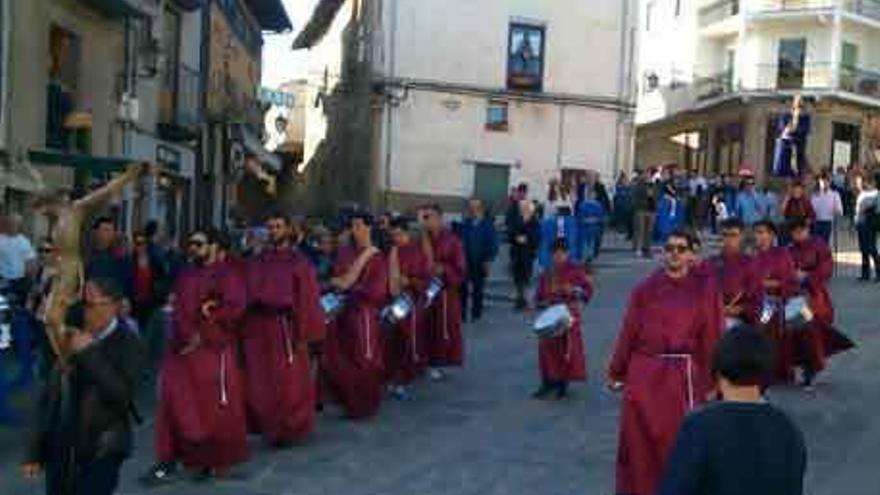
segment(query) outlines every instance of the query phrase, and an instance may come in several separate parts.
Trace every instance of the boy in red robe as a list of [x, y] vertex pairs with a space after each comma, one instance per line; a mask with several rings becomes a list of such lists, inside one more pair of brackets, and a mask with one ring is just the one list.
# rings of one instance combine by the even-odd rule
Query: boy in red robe
[[378, 318], [379, 311], [388, 301], [388, 285], [387, 262], [379, 250], [371, 244], [371, 217], [364, 213], [353, 213], [349, 220], [355, 255], [353, 259], [347, 256], [338, 258], [335, 271], [338, 275], [331, 280], [332, 287], [347, 297], [346, 305], [329, 331], [324, 345], [323, 368], [327, 385], [341, 403], [347, 416], [352, 419], [362, 419], [374, 416], [378, 412], [384, 393], [384, 371], [382, 330]]
[[771, 318], [766, 321], [760, 321], [761, 328], [774, 343], [775, 355], [772, 382], [789, 383], [793, 381], [792, 335], [785, 331], [782, 310], [785, 301], [799, 292], [794, 262], [788, 249], [777, 246], [777, 232], [775, 224], [767, 220], [758, 222], [753, 226], [755, 241], [755, 253], [753, 257], [753, 269], [759, 276], [761, 304], [763, 308], [765, 301], [775, 309]]
[[425, 290], [431, 278], [430, 266], [420, 246], [412, 241], [407, 220], [402, 218], [396, 218], [391, 222], [390, 233], [393, 244], [389, 253], [389, 282], [391, 298], [396, 297], [401, 294], [407, 294], [414, 303], [413, 312], [395, 328], [386, 333], [385, 358], [386, 376], [392, 388], [392, 396], [401, 399], [408, 398], [406, 389], [423, 371], [426, 360], [424, 354]]
[[704, 402], [714, 393], [709, 363], [716, 343], [721, 332], [722, 308], [720, 293], [706, 284], [706, 278], [689, 275], [692, 246], [689, 234], [676, 230], [669, 236], [665, 246], [665, 267], [650, 276], [633, 290], [616, 346], [608, 371], [608, 385], [613, 390], [624, 390], [619, 437], [616, 493], [630, 495], [656, 495], [665, 463], [684, 416]]
[[314, 430], [316, 396], [307, 344], [323, 339], [324, 321], [319, 302], [319, 290], [316, 274], [308, 259], [291, 246], [290, 238], [291, 228], [289, 219], [284, 214], [272, 213], [266, 220], [269, 242], [258, 256], [248, 262], [246, 268], [249, 305], [242, 342], [244, 359], [248, 411], [251, 430], [262, 435], [269, 445], [283, 447], [303, 439]]
[[788, 223], [792, 242], [790, 249], [802, 290], [806, 293], [814, 318], [807, 328], [794, 333], [795, 364], [803, 367], [803, 386], [810, 390], [815, 376], [825, 368], [825, 358], [853, 347], [852, 342], [834, 328], [834, 307], [827, 285], [833, 274], [833, 257], [830, 249], [824, 241], [810, 235], [810, 225], [806, 219], [795, 219]]
[[239, 368], [236, 364], [237, 348], [237, 330], [246, 307], [244, 284], [237, 271], [228, 264], [215, 262], [213, 253], [216, 247], [209, 233], [196, 232], [188, 240], [188, 249], [193, 265], [181, 273], [175, 286], [173, 320], [168, 352], [158, 374], [159, 396], [155, 427], [155, 443], [158, 462], [141, 480], [148, 484], [163, 483], [172, 480], [179, 461], [187, 468], [198, 470], [201, 477], [225, 474], [231, 467], [248, 459], [244, 399]]
[[533, 398], [542, 399], [555, 392], [556, 398], [560, 399], [566, 397], [569, 381], [586, 381], [586, 361], [581, 331], [581, 304], [589, 301], [592, 296], [593, 288], [582, 265], [569, 261], [569, 248], [566, 238], [556, 239], [553, 250], [553, 266], [541, 276], [536, 293], [536, 306], [543, 308], [557, 304], [566, 304], [572, 316], [572, 325], [562, 335], [550, 338], [544, 338], [539, 341], [539, 364], [542, 381], [541, 387], [533, 394]]
[[722, 247], [721, 252], [709, 259], [710, 269], [714, 271], [714, 275], [723, 299], [724, 307], [724, 316], [727, 322], [728, 330], [737, 325], [743, 323], [753, 325], [757, 322], [761, 304], [761, 293], [759, 275], [754, 269], [752, 257], [744, 253], [743, 246], [745, 226], [739, 218], [730, 218], [721, 223]]
[[464, 358], [464, 345], [462, 331], [461, 305], [459, 287], [464, 279], [466, 264], [463, 247], [459, 239], [443, 225], [442, 209], [437, 204], [422, 209], [420, 217], [427, 233], [423, 238], [423, 246], [432, 268], [432, 274], [443, 282], [443, 289], [429, 310], [428, 325], [428, 354], [430, 369], [430, 377], [434, 380], [441, 380], [444, 376], [439, 367], [462, 366]]

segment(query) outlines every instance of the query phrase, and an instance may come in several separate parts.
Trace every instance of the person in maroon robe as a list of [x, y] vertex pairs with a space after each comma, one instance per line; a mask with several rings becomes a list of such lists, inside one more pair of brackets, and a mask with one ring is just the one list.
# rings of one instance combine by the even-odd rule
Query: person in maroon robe
[[177, 470], [177, 463], [198, 471], [200, 476], [223, 475], [232, 467], [248, 459], [244, 395], [239, 368], [236, 363], [237, 349], [237, 330], [247, 307], [243, 281], [236, 270], [226, 263], [215, 262], [214, 254], [216, 247], [212, 236], [205, 232], [196, 232], [188, 239], [188, 250], [193, 264], [179, 275], [174, 291], [174, 304], [172, 328], [167, 352], [158, 377], [159, 397], [156, 414], [155, 445], [158, 462], [141, 480], [149, 484], [170, 481]]
[[722, 244], [721, 252], [709, 259], [709, 264], [722, 295], [724, 305], [723, 309], [727, 331], [743, 323], [754, 326], [757, 322], [762, 300], [759, 274], [754, 270], [752, 257], [744, 253], [743, 246], [745, 225], [739, 218], [731, 218], [722, 222], [721, 226]]
[[426, 363], [424, 340], [425, 320], [425, 291], [431, 278], [430, 266], [420, 246], [412, 241], [407, 220], [403, 218], [396, 218], [391, 222], [390, 231], [392, 243], [388, 258], [389, 266], [389, 286], [391, 297], [396, 297], [401, 294], [409, 295], [414, 304], [413, 312], [395, 328], [386, 333], [385, 359], [386, 377], [392, 388], [392, 396], [401, 399], [409, 397], [406, 389], [424, 370]]
[[608, 371], [608, 386], [613, 390], [623, 390], [616, 479], [616, 493], [622, 495], [656, 495], [666, 460], [685, 415], [714, 395], [713, 382], [710, 371], [710, 360], [721, 331], [722, 319], [721, 295], [711, 285], [707, 286], [703, 277], [691, 276], [689, 259], [692, 248], [690, 236], [683, 231], [674, 231], [665, 244], [665, 267], [651, 275], [633, 290]]
[[789, 230], [792, 240], [790, 250], [801, 286], [815, 317], [806, 329], [794, 332], [794, 363], [803, 367], [803, 386], [810, 389], [816, 375], [825, 368], [825, 358], [854, 347], [852, 342], [834, 327], [834, 307], [827, 285], [833, 274], [833, 257], [830, 249], [824, 241], [810, 235], [810, 225], [805, 219], [794, 219], [789, 224]]
[[544, 399], [554, 392], [557, 399], [566, 397], [569, 382], [586, 380], [586, 361], [583, 341], [581, 334], [581, 304], [589, 301], [592, 296], [593, 288], [583, 265], [569, 261], [569, 247], [565, 238], [556, 239], [553, 251], [553, 266], [541, 276], [536, 293], [536, 306], [543, 308], [558, 304], [566, 304], [572, 316], [572, 326], [559, 336], [539, 340], [539, 365], [542, 383], [539, 389], [533, 394], [533, 398]]
[[338, 258], [334, 271], [338, 274], [331, 281], [334, 290], [346, 296], [346, 305], [328, 332], [324, 347], [323, 366], [325, 381], [331, 392], [340, 402], [347, 416], [352, 419], [365, 419], [373, 416], [378, 412], [384, 393], [385, 378], [384, 371], [382, 330], [378, 318], [379, 311], [388, 301], [388, 275], [387, 262], [379, 250], [371, 244], [371, 217], [364, 213], [355, 213], [350, 216], [351, 236], [354, 243], [355, 257], [346, 256]]
[[434, 380], [442, 380], [444, 375], [440, 367], [462, 366], [464, 358], [464, 346], [462, 330], [461, 303], [459, 289], [465, 275], [466, 263], [463, 247], [459, 239], [449, 230], [444, 227], [442, 209], [437, 205], [432, 205], [422, 209], [420, 216], [426, 232], [423, 238], [423, 247], [432, 267], [432, 274], [443, 282], [443, 289], [430, 308], [428, 320], [428, 355], [430, 368], [429, 375]]
[[777, 245], [776, 225], [770, 221], [765, 220], [754, 223], [755, 251], [752, 262], [753, 270], [759, 277], [761, 304], [773, 309], [772, 317], [768, 319], [759, 317], [761, 328], [773, 341], [775, 350], [774, 369], [771, 383], [791, 383], [793, 379], [793, 352], [791, 334], [785, 331], [782, 311], [785, 301], [798, 294], [798, 284], [794, 262], [788, 249]]
[[258, 256], [249, 261], [246, 269], [249, 304], [242, 344], [244, 360], [248, 417], [251, 431], [261, 434], [269, 445], [283, 447], [302, 440], [314, 430], [316, 394], [310, 361], [308, 345], [323, 339], [325, 326], [319, 301], [320, 297], [316, 273], [308, 259], [291, 245], [290, 220], [284, 214], [272, 213], [266, 220], [269, 242]]

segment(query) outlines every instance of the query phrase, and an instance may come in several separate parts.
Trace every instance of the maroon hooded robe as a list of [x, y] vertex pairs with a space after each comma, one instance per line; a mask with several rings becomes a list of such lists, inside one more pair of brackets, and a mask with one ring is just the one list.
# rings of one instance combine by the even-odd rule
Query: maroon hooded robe
[[833, 257], [831, 251], [825, 242], [816, 238], [811, 238], [802, 243], [793, 243], [790, 248], [796, 269], [807, 273], [802, 285], [809, 300], [809, 304], [814, 314], [814, 319], [807, 331], [799, 332], [796, 350], [800, 351], [796, 360], [801, 363], [808, 363], [815, 372], [823, 369], [825, 358], [854, 347], [852, 343], [834, 327], [834, 307], [827, 285], [833, 275]]
[[[539, 340], [539, 366], [542, 378], [553, 381], [586, 381], [586, 360], [581, 331], [581, 303], [589, 301], [592, 296], [593, 288], [587, 277], [583, 266], [572, 262], [566, 262], [561, 265], [555, 265], [540, 278], [535, 297], [537, 305], [541, 307], [557, 304], [566, 304], [573, 317], [573, 324], [563, 335]], [[583, 289], [582, 295], [564, 293], [564, 286]]]
[[407, 385], [416, 379], [422, 372], [427, 361], [425, 354], [425, 290], [431, 278], [430, 267], [421, 247], [413, 243], [397, 248], [400, 272], [401, 276], [410, 280], [410, 286], [403, 291], [410, 296], [415, 304], [414, 311], [394, 329], [390, 329], [385, 335], [385, 361], [386, 377], [391, 384]]
[[710, 258], [709, 263], [722, 297], [724, 306], [740, 306], [743, 312], [736, 316], [731, 316], [753, 326], [757, 323], [762, 300], [762, 295], [759, 277], [753, 266], [753, 261], [752, 257], [742, 253], [731, 253], [722, 251], [719, 255]]
[[249, 305], [242, 344], [245, 363], [245, 377], [248, 411], [251, 429], [261, 434], [270, 445], [281, 445], [301, 440], [314, 429], [316, 395], [309, 358], [307, 343], [322, 339], [324, 331], [323, 314], [320, 307], [318, 283], [314, 269], [305, 257], [291, 247], [265, 249], [247, 264], [247, 282]]
[[[219, 263], [206, 267], [186, 268], [178, 278], [174, 291], [175, 299], [169, 347], [158, 376], [159, 398], [156, 414], [155, 441], [158, 460], [164, 462], [180, 461], [188, 468], [223, 470], [246, 460], [248, 455], [245, 407], [240, 372], [236, 362], [237, 350], [236, 345], [237, 333], [246, 305], [243, 280], [232, 265]], [[202, 314], [201, 305], [208, 299], [218, 300], [219, 304], [208, 321]], [[198, 333], [202, 342], [193, 351], [185, 355], [181, 353]]]
[[[366, 264], [357, 281], [346, 294], [348, 298], [345, 307], [330, 328], [325, 342], [322, 366], [327, 383], [344, 408], [348, 416], [353, 419], [361, 419], [373, 416], [378, 412], [384, 393], [383, 331], [378, 320], [378, 312], [388, 301], [387, 261], [382, 253], [376, 253]], [[334, 270], [335, 275], [344, 274], [361, 252], [357, 251], [354, 256], [339, 256]]]
[[466, 267], [465, 255], [460, 240], [449, 230], [443, 228], [438, 235], [429, 237], [433, 253], [433, 262], [442, 266], [443, 272], [440, 277], [445, 287], [429, 309], [428, 326], [428, 357], [430, 366], [459, 366], [463, 364], [464, 356], [464, 345], [462, 333], [462, 323], [461, 304], [459, 288], [464, 279]]
[[624, 383], [617, 464], [617, 493], [629, 495], [655, 495], [660, 483], [666, 460], [685, 415], [706, 400], [713, 388], [710, 366], [710, 360], [721, 331], [721, 298], [718, 292], [707, 287], [705, 277], [689, 276], [675, 279], [660, 269], [637, 286], [633, 291], [609, 369], [609, 378]]
[[[793, 381], [794, 375], [793, 370], [794, 364], [792, 335], [785, 331], [783, 317], [782, 304], [789, 298], [797, 295], [799, 291], [794, 262], [788, 249], [781, 247], [772, 247], [763, 251], [757, 251], [753, 257], [753, 265], [755, 272], [759, 274], [761, 287], [762, 303], [765, 297], [779, 301], [774, 315], [768, 323], [763, 325], [766, 334], [773, 340], [775, 349], [775, 366], [773, 382], [789, 383]], [[772, 289], [764, 289], [763, 280], [772, 280], [780, 283], [779, 287]]]

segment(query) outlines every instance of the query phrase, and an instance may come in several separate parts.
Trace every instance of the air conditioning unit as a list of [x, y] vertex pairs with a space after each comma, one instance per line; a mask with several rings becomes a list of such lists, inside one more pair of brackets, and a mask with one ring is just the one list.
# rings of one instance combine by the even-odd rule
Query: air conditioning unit
[[118, 111], [119, 113], [119, 119], [125, 122], [136, 123], [139, 119], [139, 100], [127, 93], [121, 97]]

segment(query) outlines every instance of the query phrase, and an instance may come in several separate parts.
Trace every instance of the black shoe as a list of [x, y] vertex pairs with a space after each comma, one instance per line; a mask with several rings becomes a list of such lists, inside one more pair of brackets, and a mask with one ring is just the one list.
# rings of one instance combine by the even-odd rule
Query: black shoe
[[565, 399], [568, 395], [568, 384], [565, 382], [560, 382], [556, 388], [556, 399]]
[[145, 473], [139, 477], [140, 483], [146, 486], [157, 486], [173, 482], [177, 478], [178, 472], [177, 464], [173, 462], [161, 462], [156, 464]]
[[554, 389], [551, 385], [545, 383], [541, 385], [541, 387], [532, 394], [532, 398], [541, 400], [547, 398]]
[[514, 304], [514, 309], [518, 311], [520, 311], [526, 309], [527, 305], [527, 303], [525, 299], [517, 299]]
[[213, 470], [209, 468], [203, 468], [196, 472], [192, 480], [197, 483], [206, 483], [211, 481], [215, 478], [215, 474]]

